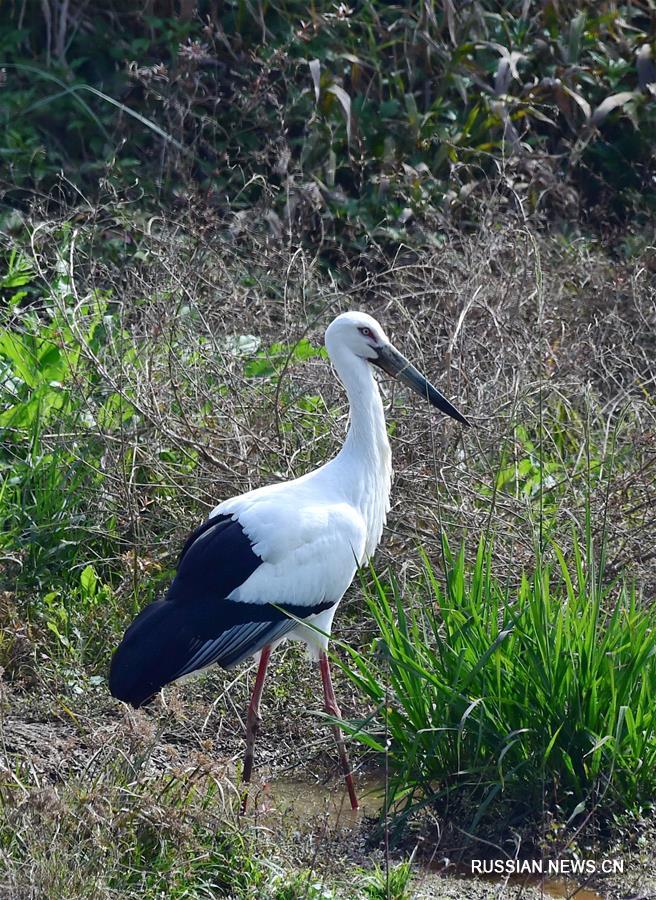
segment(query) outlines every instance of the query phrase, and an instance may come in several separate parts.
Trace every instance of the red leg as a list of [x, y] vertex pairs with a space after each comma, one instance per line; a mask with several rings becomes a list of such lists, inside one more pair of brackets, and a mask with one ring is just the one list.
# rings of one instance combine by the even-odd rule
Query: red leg
[[[258, 729], [261, 721], [260, 710], [260, 704], [267, 668], [271, 653], [271, 645], [262, 648], [258, 670], [252, 696], [248, 709], [246, 731], [246, 748], [243, 767], [242, 782], [248, 786], [250, 782], [253, 767], [254, 747]], [[246, 788], [242, 801], [242, 813], [246, 810], [248, 791]]]
[[[359, 806], [355, 791], [351, 769], [341, 729], [336, 723], [332, 728], [336, 743], [352, 809], [356, 810]], [[337, 703], [332, 682], [328, 657], [326, 653], [322, 650], [319, 662], [323, 685], [325, 701], [325, 711], [336, 718], [341, 719], [342, 715]]]

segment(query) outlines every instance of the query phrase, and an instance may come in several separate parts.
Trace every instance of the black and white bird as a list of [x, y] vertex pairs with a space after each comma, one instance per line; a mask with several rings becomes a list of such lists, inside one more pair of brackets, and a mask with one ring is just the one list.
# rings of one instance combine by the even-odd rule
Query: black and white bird
[[[262, 487], [221, 502], [187, 540], [181, 552], [176, 575], [165, 597], [148, 605], [130, 625], [112, 659], [109, 683], [112, 695], [139, 708], [164, 686], [215, 664], [228, 669], [259, 653], [259, 666], [248, 712], [243, 782], [250, 782], [262, 691], [271, 649], [286, 637], [306, 642], [311, 659], [320, 665], [326, 711], [338, 720], [341, 716], [332, 685], [327, 649], [334, 615], [357, 570], [373, 556], [381, 537], [389, 507], [392, 473], [391, 456], [382, 401], [374, 374], [374, 366], [404, 382], [440, 410], [466, 425], [467, 420], [390, 342], [378, 322], [366, 313], [348, 312], [336, 317], [326, 331], [325, 344], [334, 368], [347, 393], [350, 405], [350, 422], [344, 446], [334, 458], [316, 470], [294, 480]], [[333, 728], [352, 808], [359, 805], [340, 727]]]

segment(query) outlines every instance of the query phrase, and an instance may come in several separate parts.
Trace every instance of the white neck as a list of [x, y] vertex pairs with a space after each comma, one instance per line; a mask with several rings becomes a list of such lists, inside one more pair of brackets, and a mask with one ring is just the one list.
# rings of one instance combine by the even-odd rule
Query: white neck
[[379, 390], [370, 363], [339, 347], [331, 356], [334, 367], [346, 390], [350, 405], [350, 424], [344, 445], [338, 455], [329, 465], [348, 493], [350, 502], [357, 506], [365, 519], [368, 533], [365, 555], [367, 559], [372, 555], [380, 539], [388, 510], [392, 476], [391, 451], [387, 435], [384, 412]]

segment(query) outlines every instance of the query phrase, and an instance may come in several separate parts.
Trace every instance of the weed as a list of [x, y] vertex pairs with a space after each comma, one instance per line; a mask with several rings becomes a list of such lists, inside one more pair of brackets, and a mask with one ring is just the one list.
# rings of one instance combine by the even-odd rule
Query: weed
[[374, 870], [366, 877], [364, 895], [369, 900], [408, 900], [411, 896], [409, 890], [412, 877], [412, 870], [410, 862], [403, 862], [388, 867], [376, 866]]

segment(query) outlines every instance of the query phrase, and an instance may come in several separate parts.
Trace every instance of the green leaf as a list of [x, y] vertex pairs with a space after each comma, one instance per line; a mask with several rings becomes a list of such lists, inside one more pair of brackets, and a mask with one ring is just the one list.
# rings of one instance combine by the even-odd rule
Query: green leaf
[[91, 597], [95, 594], [98, 582], [98, 578], [94, 568], [92, 565], [87, 565], [82, 571], [80, 577], [80, 584], [83, 592], [86, 596]]

